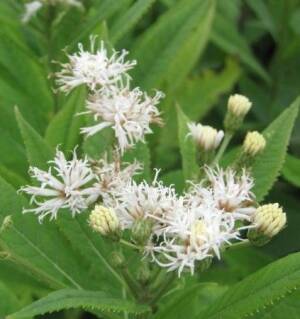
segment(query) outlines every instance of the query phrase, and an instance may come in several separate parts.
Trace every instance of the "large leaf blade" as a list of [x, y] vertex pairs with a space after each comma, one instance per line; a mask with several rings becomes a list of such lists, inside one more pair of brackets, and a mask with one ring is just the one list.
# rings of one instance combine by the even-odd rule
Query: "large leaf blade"
[[64, 289], [52, 293], [17, 312], [7, 317], [7, 319], [12, 319], [27, 318], [33, 316], [66, 309], [75, 308], [97, 309], [98, 310], [112, 312], [121, 312], [125, 311], [129, 313], [140, 314], [149, 311], [148, 307], [143, 305], [137, 305], [132, 302], [121, 299], [112, 298], [108, 296], [103, 292], [68, 289]]

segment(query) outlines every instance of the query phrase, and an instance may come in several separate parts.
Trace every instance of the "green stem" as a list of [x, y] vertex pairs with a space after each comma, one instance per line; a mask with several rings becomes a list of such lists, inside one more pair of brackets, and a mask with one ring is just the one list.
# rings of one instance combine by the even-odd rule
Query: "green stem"
[[173, 282], [176, 277], [177, 277], [177, 273], [175, 272], [173, 272], [166, 281], [162, 283], [162, 284], [159, 288], [156, 293], [153, 297], [150, 303], [150, 306], [151, 304], [152, 308], [155, 308], [156, 303], [159, 301], [162, 296], [166, 293], [170, 286]]
[[225, 151], [231, 140], [233, 136], [233, 133], [231, 132], [226, 132], [222, 143], [212, 163], [212, 166], [214, 166], [218, 164]]
[[[122, 290], [122, 295], [124, 300], [127, 300], [126, 286], [125, 288], [123, 285]], [[124, 319], [128, 319], [128, 312], [124, 311]]]
[[139, 284], [137, 282], [132, 276], [129, 271], [127, 267], [122, 267], [121, 269], [121, 273], [130, 291], [137, 301], [138, 300], [140, 299], [140, 292], [141, 288]]
[[126, 246], [134, 249], [139, 250], [142, 248], [134, 244], [123, 239], [120, 239], [120, 243]]

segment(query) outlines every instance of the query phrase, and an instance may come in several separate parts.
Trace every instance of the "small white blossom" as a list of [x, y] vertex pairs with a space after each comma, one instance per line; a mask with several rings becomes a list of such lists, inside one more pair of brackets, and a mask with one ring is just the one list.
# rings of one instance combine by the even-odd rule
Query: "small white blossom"
[[41, 1], [36, 0], [25, 4], [25, 12], [22, 17], [22, 22], [25, 23], [26, 23], [42, 8], [43, 4]]
[[77, 7], [82, 8], [82, 4], [77, 0], [36, 0], [25, 4], [25, 13], [23, 14], [22, 21], [23, 23], [27, 23], [44, 5], [58, 5], [60, 4], [68, 6], [73, 6]]
[[[234, 170], [229, 168], [225, 170], [218, 168], [214, 170], [208, 167], [205, 170], [208, 179], [211, 185], [213, 200], [218, 208], [224, 212], [232, 214], [236, 219], [249, 220], [249, 218], [255, 211], [254, 201], [255, 197], [251, 190], [254, 185], [253, 179], [244, 170], [239, 177]], [[202, 197], [203, 188], [198, 186], [194, 190], [194, 194], [196, 197], [198, 192]]]
[[33, 212], [39, 216], [39, 220], [42, 221], [45, 216], [50, 215], [50, 219], [55, 219], [60, 208], [68, 208], [73, 216], [77, 213], [81, 212], [87, 208], [89, 204], [93, 203], [99, 196], [94, 187], [88, 186], [96, 179], [88, 163], [86, 157], [84, 160], [78, 159], [76, 153], [74, 151], [72, 160], [67, 160], [62, 152], [57, 149], [55, 159], [49, 162], [52, 165], [47, 172], [36, 167], [31, 167], [29, 171], [30, 176], [41, 184], [38, 186], [26, 186], [21, 188], [21, 191], [31, 195], [31, 199], [30, 203], [36, 205], [36, 208], [28, 209], [23, 210], [23, 213], [29, 212]]
[[116, 196], [130, 183], [133, 177], [141, 172], [142, 166], [139, 162], [135, 161], [132, 164], [122, 163], [120, 157], [116, 152], [114, 160], [115, 161], [109, 162], [106, 155], [101, 159], [92, 163], [92, 167], [97, 180], [94, 186], [96, 190], [100, 195], [104, 204], [109, 207], [115, 205], [116, 200]]
[[100, 43], [100, 48], [96, 50], [96, 38], [91, 36], [91, 44], [90, 51], [85, 51], [81, 42], [78, 46], [80, 52], [68, 56], [70, 62], [62, 65], [62, 70], [56, 74], [57, 76], [57, 83], [61, 90], [68, 93], [74, 88], [83, 84], [87, 85], [92, 91], [96, 90], [108, 85], [114, 84], [121, 80], [123, 76], [129, 80], [129, 76], [126, 72], [132, 68], [136, 63], [136, 61], [125, 61], [125, 58], [128, 53], [125, 49], [120, 52], [115, 51], [109, 56], [108, 50], [105, 48], [103, 40]]
[[150, 127], [151, 122], [161, 124], [160, 113], [156, 107], [163, 95], [161, 92], [157, 92], [152, 98], [138, 88], [131, 90], [129, 88], [129, 84], [118, 87], [114, 86], [106, 87], [94, 94], [87, 103], [87, 112], [94, 116], [95, 121], [99, 122], [95, 125], [90, 127], [82, 128], [81, 132], [90, 136], [100, 131], [106, 127], [111, 127], [114, 129], [117, 140], [122, 153], [139, 141], [144, 141], [145, 134], [153, 133]]
[[200, 148], [206, 151], [211, 151], [216, 149], [220, 144], [224, 136], [224, 132], [222, 130], [218, 131], [210, 126], [206, 126], [199, 123], [198, 124], [194, 123], [188, 123], [189, 132], [187, 136], [191, 136], [199, 148]]
[[220, 250], [224, 244], [229, 245], [231, 240], [235, 240], [239, 239], [239, 229], [236, 230], [232, 216], [222, 214], [213, 207], [209, 208], [200, 206], [196, 208], [187, 208], [171, 220], [169, 220], [169, 224], [165, 230], [163, 236], [163, 240], [155, 244], [150, 244], [147, 248], [153, 258], [160, 266], [165, 267], [170, 271], [177, 270], [179, 277], [183, 270], [188, 270], [193, 274], [198, 262], [211, 257], [216, 256], [220, 259]]
[[153, 232], [157, 235], [161, 233], [164, 226], [163, 222], [168, 214], [174, 214], [182, 206], [182, 202], [178, 198], [174, 188], [164, 186], [161, 181], [158, 181], [158, 171], [153, 181], [150, 185], [145, 181], [139, 184], [132, 180], [118, 195], [118, 203], [115, 209], [121, 224], [124, 229], [131, 228], [135, 221], [142, 219], [149, 219], [153, 221]]

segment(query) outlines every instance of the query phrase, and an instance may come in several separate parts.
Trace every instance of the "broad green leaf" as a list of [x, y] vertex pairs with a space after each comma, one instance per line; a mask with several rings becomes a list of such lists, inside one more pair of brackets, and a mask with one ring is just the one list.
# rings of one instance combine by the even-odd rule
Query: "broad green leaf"
[[[0, 75], [1, 81], [3, 81], [13, 90], [25, 97], [31, 102], [27, 104], [28, 119], [30, 118], [32, 124], [40, 132], [42, 132], [53, 109], [53, 98], [47, 78], [47, 74], [38, 62], [37, 58], [33, 53], [26, 50], [13, 39], [6, 34], [4, 30], [0, 30], [0, 38], [1, 42], [0, 53]], [[10, 108], [17, 104], [18, 100], [13, 100], [13, 94], [10, 97], [13, 103]], [[5, 99], [6, 92], [1, 92]], [[23, 105], [18, 106], [24, 111]]]
[[197, 61], [207, 42], [209, 36], [211, 24], [214, 16], [215, 0], [182, 0], [175, 5], [158, 19], [141, 37], [139, 41], [132, 51], [132, 56], [139, 61], [141, 61], [133, 72], [133, 76], [141, 86], [148, 89], [165, 87], [169, 89], [175, 90], [182, 82]]
[[237, 62], [231, 59], [227, 59], [224, 69], [220, 72], [215, 72], [209, 69], [203, 71], [199, 76], [190, 78], [184, 82], [176, 96], [180, 105], [189, 118], [195, 121], [199, 120], [208, 113], [221, 95], [231, 90], [233, 86], [237, 81], [241, 73], [241, 70]]
[[117, 312], [125, 312], [137, 314], [149, 311], [149, 307], [142, 305], [137, 305], [132, 302], [120, 299], [113, 298], [100, 291], [92, 291], [80, 290], [64, 289], [52, 293], [17, 312], [7, 317], [7, 319], [12, 319], [25, 318], [61, 310], [73, 308], [97, 309], [102, 311]]
[[253, 190], [257, 197], [257, 201], [261, 201], [267, 194], [276, 180], [283, 165], [290, 137], [299, 108], [300, 98], [297, 98], [290, 107], [289, 107], [271, 123], [263, 133], [267, 143], [264, 151], [256, 160], [253, 166], [252, 171], [255, 181], [255, 185]]
[[243, 280], [233, 286], [210, 307], [204, 313], [200, 313], [194, 318], [204, 317], [207, 319], [239, 319], [250, 315], [255, 312], [269, 307], [273, 307], [275, 303], [288, 297], [290, 292], [299, 287], [300, 281], [300, 253], [295, 253], [272, 263], [263, 268], [257, 272], [247, 277]]
[[17, 310], [19, 308], [20, 304], [20, 302], [15, 294], [5, 285], [0, 281], [0, 314], [1, 318], [3, 318], [10, 313]]
[[90, 10], [91, 13], [86, 17], [86, 23], [79, 26], [79, 31], [76, 36], [71, 43], [68, 50], [72, 51], [76, 48], [77, 44], [88, 38], [92, 34], [94, 30], [101, 26], [103, 21], [108, 19], [120, 9], [128, 0], [110, 1], [112, 0], [105, 0], [101, 1], [100, 5], [94, 9]]
[[291, 292], [289, 295], [282, 299], [281, 299], [274, 304], [272, 308], [267, 308], [262, 310], [255, 314], [250, 318], [254, 319], [280, 319], [285, 318], [288, 313], [288, 318], [291, 319], [299, 319], [300, 317], [300, 305], [299, 301], [300, 297], [300, 292], [295, 289], [295, 291]]
[[189, 132], [187, 125], [189, 120], [183, 112], [179, 106], [177, 106], [178, 133], [178, 137], [182, 162], [183, 173], [186, 180], [192, 180], [196, 178], [198, 174], [199, 168], [196, 161], [196, 149], [195, 145], [192, 140], [192, 139], [187, 136]]
[[68, 239], [74, 250], [79, 252], [89, 266], [90, 270], [94, 277], [101, 285], [102, 290], [106, 288], [117, 293], [120, 289], [120, 284], [125, 284], [118, 273], [114, 270], [109, 261], [112, 248], [110, 241], [104, 242], [103, 238], [99, 233], [93, 232], [87, 221], [87, 215], [81, 215], [74, 218], [65, 214], [58, 219], [57, 223], [61, 231], [66, 237]]
[[269, 76], [262, 66], [258, 63], [256, 59], [253, 55], [245, 39], [240, 34], [234, 21], [224, 14], [224, 12], [219, 10], [216, 15], [213, 26], [211, 34], [211, 38], [212, 42], [227, 53], [240, 57], [241, 61], [265, 80], [269, 82], [270, 80]]
[[213, 302], [225, 292], [227, 288], [226, 286], [221, 286], [215, 283], [197, 283], [199, 284], [188, 285], [187, 284], [185, 288], [181, 288], [178, 292], [171, 293], [168, 298], [168, 302], [164, 301], [161, 305], [162, 310], [159, 311], [157, 315], [155, 315], [154, 319], [180, 319], [185, 318], [188, 312], [189, 318], [194, 316], [201, 311], [205, 310], [208, 307], [213, 304]]
[[86, 92], [85, 88], [79, 88], [74, 91], [69, 97], [66, 103], [63, 107], [55, 116], [50, 123], [46, 131], [45, 139], [51, 146], [55, 147], [59, 145], [62, 151], [68, 151], [73, 150], [74, 147], [79, 144], [81, 139], [80, 128], [84, 126], [85, 119], [83, 115], [77, 115], [84, 110], [86, 96]]
[[53, 153], [52, 149], [48, 146], [41, 136], [37, 133], [23, 117], [16, 107], [15, 114], [16, 112], [16, 117], [21, 133], [26, 149], [27, 157], [30, 165], [34, 166], [38, 166], [40, 168], [47, 168], [47, 162], [53, 157]]
[[87, 271], [82, 274], [82, 267], [89, 271], [89, 268], [73, 250], [66, 238], [60, 233], [55, 223], [46, 221], [42, 224], [38, 223], [37, 217], [31, 214], [22, 215], [22, 207], [29, 207], [25, 199], [16, 193], [15, 189], [0, 177], [0, 223], [6, 216], [10, 215], [14, 224], [7, 228], [0, 233], [1, 243], [1, 247], [11, 256], [11, 260], [19, 266], [44, 284], [51, 288], [73, 287], [78, 288], [85, 287], [93, 290], [100, 284], [88, 279], [91, 274]]
[[119, 40], [134, 27], [134, 26], [151, 7], [152, 5], [156, 0], [136, 0], [127, 12], [119, 17], [110, 28], [110, 38], [112, 43], [116, 43]]
[[26, 184], [27, 181], [21, 176], [14, 171], [7, 168], [3, 165], [0, 164], [0, 176], [2, 177], [9, 183], [13, 186], [18, 188]]
[[287, 153], [284, 165], [282, 171], [282, 173], [285, 179], [297, 187], [300, 187], [300, 159], [288, 154]]
[[277, 33], [276, 26], [273, 20], [272, 16], [266, 3], [260, 0], [246, 0], [246, 1], [248, 5], [255, 13], [260, 20], [268, 31], [272, 34], [273, 38], [276, 39]]

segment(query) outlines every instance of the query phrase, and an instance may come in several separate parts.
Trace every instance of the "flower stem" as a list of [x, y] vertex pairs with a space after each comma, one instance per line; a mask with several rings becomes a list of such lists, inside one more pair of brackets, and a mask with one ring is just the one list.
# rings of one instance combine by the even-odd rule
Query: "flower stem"
[[249, 247], [251, 246], [251, 242], [247, 239], [242, 241], [241, 241], [228, 246], [227, 245], [227, 249], [233, 250], [231, 249], [233, 249], [245, 247]]
[[138, 250], [140, 250], [140, 247], [132, 243], [127, 241], [128, 240], [120, 239], [120, 243], [128, 247]]
[[212, 163], [212, 166], [214, 166], [218, 164], [225, 151], [231, 140], [233, 136], [233, 133], [231, 132], [226, 132], [222, 143]]

